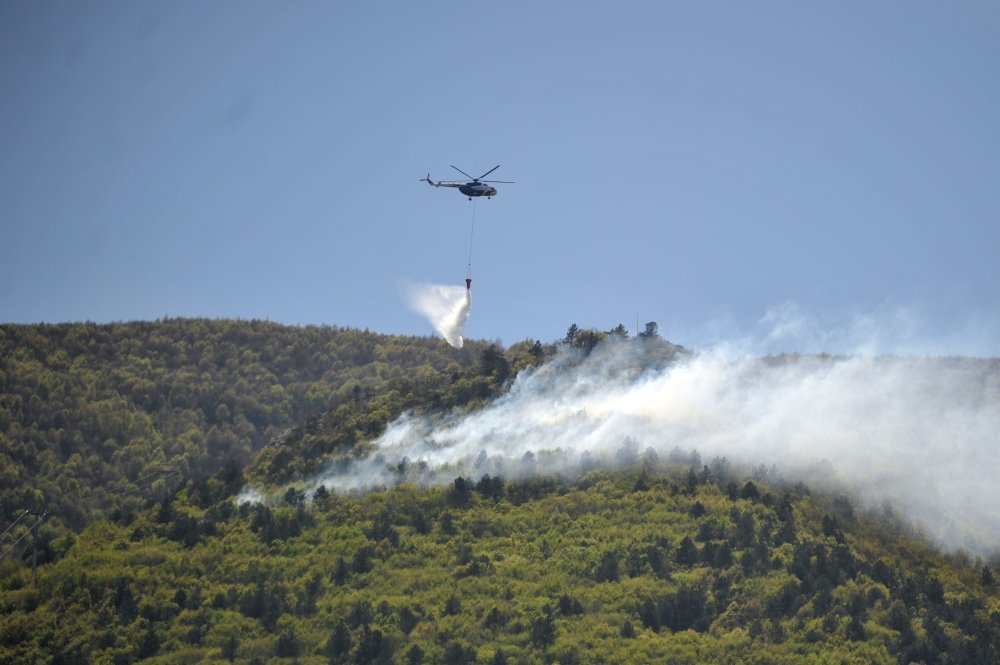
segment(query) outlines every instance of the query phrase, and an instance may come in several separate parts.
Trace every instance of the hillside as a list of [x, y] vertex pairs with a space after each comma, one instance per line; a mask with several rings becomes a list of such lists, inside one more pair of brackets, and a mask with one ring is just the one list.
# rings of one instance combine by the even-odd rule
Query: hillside
[[277, 505], [233, 503], [243, 481], [237, 472], [195, 482], [129, 520], [96, 523], [86, 529], [62, 560], [39, 569], [34, 583], [29, 569], [12, 563], [0, 565], [0, 662], [108, 663], [225, 661], [241, 663], [847, 663], [997, 663], [1000, 652], [1000, 596], [992, 572], [978, 563], [944, 557], [891, 522], [862, 515], [843, 498], [831, 503], [800, 487], [777, 487], [647, 458], [630, 471], [592, 472], [573, 482], [551, 477], [513, 483], [490, 477], [425, 490], [409, 486], [353, 497], [319, 493], [308, 506], [293, 492]]
[[[697, 450], [658, 452], [629, 438], [598, 455], [525, 454], [495, 428], [512, 418], [532, 428], [525, 403], [545, 405], [535, 437], [557, 432], [550, 423], [567, 423], [578, 436], [602, 420], [579, 409], [618, 381], [643, 386], [687, 351], [656, 336], [638, 338], [572, 327], [559, 348], [524, 341], [509, 348], [472, 342], [458, 353], [437, 339], [392, 337], [335, 328], [292, 328], [259, 322], [174, 320], [143, 324], [0, 327], [4, 498], [10, 522], [28, 505], [52, 511], [38, 535], [38, 569], [32, 572], [30, 539], [0, 562], [0, 663], [197, 663], [643, 663], [1000, 663], [1000, 591], [990, 562], [959, 553], [946, 556], [888, 511], [869, 512], [842, 495], [831, 495], [716, 457], [704, 465]], [[395, 429], [426, 422], [429, 434], [408, 430], [423, 456], [463, 441], [482, 420], [472, 448], [443, 457], [434, 468], [393, 456], [381, 443]], [[329, 492], [350, 475], [374, 469], [376, 492]], [[246, 501], [248, 485], [265, 489], [266, 501]], [[566, 416], [551, 411], [552, 395], [565, 399]], [[479, 449], [478, 443], [504, 449], [508, 459]], [[4, 547], [31, 521], [5, 534]]]
[[[263, 446], [289, 428], [344, 404], [388, 394], [387, 387], [407, 377], [456, 376], [475, 370], [486, 344], [473, 341], [459, 351], [434, 338], [392, 336], [335, 327], [295, 327], [260, 321], [168, 319], [158, 321], [106, 324], [0, 325], [0, 511], [5, 527], [26, 509], [51, 511], [44, 532], [46, 544], [67, 528], [78, 531], [93, 517], [138, 511], [150, 495], [160, 495], [184, 482], [213, 474], [229, 462], [241, 466], [251, 461]], [[366, 429], [377, 430], [384, 415], [370, 412]]]

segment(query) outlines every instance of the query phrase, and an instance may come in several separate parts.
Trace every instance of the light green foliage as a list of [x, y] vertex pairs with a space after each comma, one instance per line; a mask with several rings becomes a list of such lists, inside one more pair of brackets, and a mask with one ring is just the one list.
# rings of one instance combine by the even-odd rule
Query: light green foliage
[[[229, 659], [235, 662], [499, 662], [498, 653], [510, 663], [753, 663], [930, 662], [946, 652], [950, 663], [992, 663], [1000, 643], [997, 589], [982, 588], [974, 564], [964, 568], [920, 543], [857, 515], [831, 526], [833, 506], [800, 490], [770, 488], [758, 480], [753, 500], [727, 496], [727, 480], [704, 477], [690, 487], [686, 467], [647, 464], [642, 472], [593, 472], [575, 482], [543, 479], [497, 484], [487, 480], [428, 490], [405, 486], [360, 497], [329, 496], [308, 507], [289, 495], [292, 505], [233, 505], [243, 478], [231, 471], [187, 485], [169, 500], [149, 507], [128, 523], [97, 522], [85, 530], [61, 560], [40, 568], [35, 583], [13, 562], [0, 567], [0, 662], [46, 661], [58, 654], [66, 662], [128, 662], [155, 655], [153, 663]], [[915, 555], [886, 567], [883, 558], [905, 549]], [[678, 562], [679, 547], [693, 542], [695, 560]], [[617, 576], [598, 574], [610, 557], [616, 561]], [[729, 560], [716, 554], [725, 543]]]

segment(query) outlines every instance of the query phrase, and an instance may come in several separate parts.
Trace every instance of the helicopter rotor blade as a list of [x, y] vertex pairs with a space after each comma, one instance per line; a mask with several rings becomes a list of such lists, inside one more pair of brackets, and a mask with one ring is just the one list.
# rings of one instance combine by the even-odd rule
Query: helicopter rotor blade
[[460, 169], [459, 169], [453, 165], [450, 165], [452, 168], [461, 173], [467, 177], [473, 180], [477, 180]]
[[513, 181], [505, 181], [485, 180], [480, 180], [480, 182], [490, 183], [511, 184], [515, 184], [515, 182]]
[[494, 167], [482, 175], [478, 178], [475, 180], [480, 180], [494, 171], [498, 168], [500, 167], [499, 163], [498, 165]]

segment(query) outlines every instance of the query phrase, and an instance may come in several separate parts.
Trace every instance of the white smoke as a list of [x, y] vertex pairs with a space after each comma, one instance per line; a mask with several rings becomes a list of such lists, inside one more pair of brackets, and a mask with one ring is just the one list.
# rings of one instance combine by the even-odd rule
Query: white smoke
[[1000, 465], [1000, 360], [857, 355], [845, 357], [815, 356], [758, 357], [722, 347], [678, 360], [667, 366], [648, 370], [639, 359], [642, 343], [634, 341], [602, 344], [584, 361], [567, 350], [535, 371], [521, 372], [508, 393], [486, 408], [465, 417], [401, 415], [376, 443], [377, 453], [364, 460], [341, 463], [316, 479], [312, 491], [321, 485], [336, 491], [363, 490], [399, 482], [442, 483], [461, 475], [500, 475], [509, 478], [536, 473], [577, 473], [585, 466], [633, 458], [651, 447], [661, 458], [674, 449], [697, 450], [706, 463], [717, 457], [748, 465], [776, 465], [785, 479], [850, 489], [861, 504], [875, 508], [888, 501], [942, 543], [985, 553], [1000, 547], [1000, 515], [994, 510], [1000, 491], [995, 474]]
[[246, 504], [263, 503], [266, 497], [258, 489], [251, 487], [244, 487], [239, 493], [236, 498], [236, 504]]
[[450, 345], [461, 349], [464, 343], [462, 333], [471, 308], [471, 290], [460, 286], [431, 284], [411, 284], [406, 286], [406, 294], [410, 307], [415, 311], [425, 316]]

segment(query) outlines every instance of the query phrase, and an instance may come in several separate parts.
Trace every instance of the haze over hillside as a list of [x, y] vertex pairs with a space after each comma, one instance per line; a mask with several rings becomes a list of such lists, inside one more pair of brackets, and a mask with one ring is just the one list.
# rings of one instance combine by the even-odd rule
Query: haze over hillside
[[[648, 454], [664, 458], [677, 451], [697, 451], [705, 465], [722, 464], [770, 468], [775, 480], [799, 481], [852, 495], [867, 507], [899, 510], [942, 544], [988, 554], [1000, 545], [1000, 519], [991, 507], [1000, 496], [993, 472], [1000, 464], [996, 435], [1000, 428], [1000, 361], [980, 359], [874, 356], [786, 356], [759, 358], [721, 349], [679, 356], [665, 367], [644, 365], [642, 340], [607, 339], [588, 355], [566, 346], [540, 369], [519, 374], [507, 392], [482, 410], [460, 415], [439, 413], [403, 414], [376, 441], [368, 458], [336, 464], [310, 482], [340, 491], [389, 485], [402, 481], [449, 482], [454, 475], [519, 477], [552, 473], [573, 476], [585, 470]], [[399, 464], [409, 465], [407, 473], [399, 474]]]
[[[402, 480], [448, 483], [458, 474], [515, 477], [545, 473], [569, 475], [651, 451], [661, 458], [697, 450], [703, 464], [724, 463], [772, 469], [783, 478], [850, 494], [866, 507], [898, 509], [942, 544], [990, 554], [1000, 542], [1000, 523], [990, 507], [1000, 491], [989, 472], [1000, 462], [995, 432], [1000, 431], [1000, 364], [994, 359], [856, 355], [761, 357], [726, 346], [690, 353], [663, 340], [584, 330], [569, 344], [490, 350], [480, 341], [459, 352], [429, 338], [395, 338], [332, 328], [295, 328], [266, 323], [174, 319], [154, 323], [5, 326], [0, 405], [5, 475], [4, 512], [11, 516], [31, 505], [59, 505], [57, 519], [80, 529], [90, 507], [121, 504], [113, 490], [125, 489], [125, 505], [137, 505], [128, 482], [141, 479], [162, 489], [176, 480], [155, 474], [164, 469], [180, 472], [180, 481], [219, 469], [227, 459], [249, 463], [260, 448], [290, 427], [313, 429], [308, 448], [265, 448], [264, 464], [280, 453], [279, 476], [257, 475], [262, 481], [294, 482], [340, 490], [393, 484]], [[355, 423], [346, 438], [323, 434], [348, 412]], [[404, 460], [412, 466], [402, 477], [396, 468]], [[88, 494], [99, 494], [100, 502], [78, 501]]]

